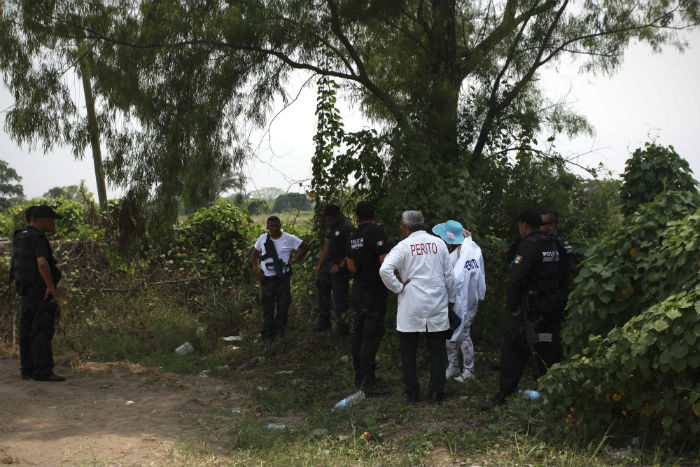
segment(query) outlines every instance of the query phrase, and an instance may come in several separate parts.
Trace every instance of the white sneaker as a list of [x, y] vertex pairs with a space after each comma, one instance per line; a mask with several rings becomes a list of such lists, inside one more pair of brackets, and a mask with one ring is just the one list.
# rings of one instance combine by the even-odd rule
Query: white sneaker
[[460, 372], [459, 367], [451, 365], [450, 364], [446, 370], [446, 379], [449, 379], [454, 377], [460, 374]]
[[475, 379], [475, 376], [473, 372], [467, 369], [463, 371], [460, 375], [455, 378], [455, 381], [462, 383], [470, 379]]

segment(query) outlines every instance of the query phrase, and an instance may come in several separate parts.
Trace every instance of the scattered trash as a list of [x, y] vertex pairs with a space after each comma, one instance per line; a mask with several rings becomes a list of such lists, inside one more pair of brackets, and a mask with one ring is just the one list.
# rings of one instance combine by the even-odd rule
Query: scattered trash
[[257, 389], [259, 391], [265, 391], [269, 388], [262, 386], [258, 386]]
[[240, 365], [237, 369], [240, 370], [238, 371], [247, 369], [251, 367], [256, 363], [257, 363], [260, 358], [260, 356], [256, 356]]
[[209, 376], [210, 370], [206, 369], [204, 370], [203, 370], [199, 373], [199, 377], [203, 377], [205, 378]]
[[372, 439], [373, 438], [372, 434], [368, 431], [367, 431], [363, 433], [361, 437], [366, 440], [368, 441]]
[[354, 393], [343, 399], [337, 403], [335, 405], [331, 410], [332, 413], [338, 411], [342, 410], [349, 406], [354, 404], [359, 401], [365, 399], [365, 393], [362, 391], [358, 391]]
[[286, 425], [282, 424], [272, 423], [268, 423], [266, 427], [267, 429], [272, 430], [284, 430], [286, 429]]
[[348, 355], [344, 355], [340, 357], [340, 361], [345, 363], [349, 361], [349, 357]]
[[277, 375], [288, 374], [293, 374], [294, 370], [281, 370], [283, 371], [278, 371], [273, 374]]
[[134, 403], [135, 402], [131, 400], [127, 400], [129, 401], [126, 401], [125, 405], [133, 405]]
[[179, 355], [183, 356], [188, 354], [192, 352], [194, 349], [192, 345], [188, 342], [186, 342], [180, 346], [175, 349], [175, 352]]
[[339, 435], [338, 438], [339, 441], [344, 441], [349, 439], [351, 437], [348, 435]]
[[603, 448], [605, 453], [610, 456], [618, 459], [622, 459], [635, 454], [638, 450], [628, 446], [623, 448], [615, 449], [607, 445]]
[[232, 409], [232, 413], [235, 414], [240, 414], [242, 413], [241, 409], [237, 409], [236, 408]]
[[328, 430], [324, 428], [320, 428], [315, 430], [311, 433], [312, 435], [313, 436], [324, 436], [328, 434]]
[[534, 400], [538, 399], [539, 395], [540, 395], [538, 391], [529, 389], [525, 390], [520, 389], [518, 392], [520, 394], [524, 397], [529, 400]]
[[227, 342], [237, 342], [242, 341], [242, 336], [238, 335], [240, 336], [232, 336], [222, 337], [223, 340]]
[[519, 395], [520, 394], [528, 400], [540, 400], [542, 404], [546, 404], [548, 403], [547, 399], [543, 397], [541, 398], [540, 399], [540, 394], [538, 391], [534, 390], [526, 389], [528, 390], [518, 390]]
[[221, 446], [219, 446], [215, 449], [219, 450], [223, 450], [223, 447]]

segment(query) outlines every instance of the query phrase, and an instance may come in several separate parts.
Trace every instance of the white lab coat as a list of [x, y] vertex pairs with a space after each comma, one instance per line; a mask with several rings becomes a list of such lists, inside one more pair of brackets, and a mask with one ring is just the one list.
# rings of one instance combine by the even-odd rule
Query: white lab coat
[[[421, 230], [412, 233], [393, 248], [386, 256], [379, 271], [381, 279], [387, 288], [398, 295], [397, 330], [401, 332], [437, 332], [449, 329], [448, 302], [454, 303], [456, 295], [453, 270], [446, 246], [440, 238]], [[403, 281], [410, 279], [409, 283], [404, 287], [394, 273], [395, 269], [399, 271], [399, 275]]]
[[452, 335], [451, 341], [455, 341], [462, 333], [464, 328], [469, 327], [477, 311], [478, 301], [484, 299], [486, 290], [484, 262], [480, 247], [468, 236], [459, 249], [459, 256], [456, 250], [452, 252], [451, 257], [457, 257], [454, 267], [454, 272], [456, 292], [456, 298], [454, 312], [461, 318], [462, 322]]

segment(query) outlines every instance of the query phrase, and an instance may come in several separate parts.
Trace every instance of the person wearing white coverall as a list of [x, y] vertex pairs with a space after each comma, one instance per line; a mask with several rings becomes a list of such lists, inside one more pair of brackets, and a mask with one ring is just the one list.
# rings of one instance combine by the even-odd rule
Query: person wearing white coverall
[[[448, 220], [447, 222], [434, 226], [432, 232], [444, 240], [450, 250], [450, 258], [455, 278], [455, 286], [457, 291], [454, 312], [461, 320], [461, 324], [446, 342], [449, 365], [446, 371], [446, 379], [457, 376], [454, 380], [461, 383], [474, 378], [474, 349], [470, 334], [470, 327], [477, 311], [478, 302], [484, 299], [486, 290], [484, 262], [480, 247], [469, 237], [464, 236], [469, 234], [458, 221]], [[459, 359], [460, 349], [463, 360], [462, 368], [460, 370]]]
[[403, 376], [405, 392], [408, 402], [417, 402], [420, 398], [420, 386], [417, 375], [416, 358], [419, 339], [422, 335], [426, 335], [430, 365], [429, 397], [432, 404], [444, 400], [445, 370], [447, 366], [447, 356], [444, 341], [449, 335], [448, 307], [453, 306], [456, 294], [453, 272], [445, 243], [435, 236], [425, 232], [423, 216], [417, 211], [404, 211], [401, 220], [401, 228], [404, 239], [395, 246], [386, 256], [379, 270], [380, 277], [387, 288], [398, 295], [397, 330], [399, 334]]

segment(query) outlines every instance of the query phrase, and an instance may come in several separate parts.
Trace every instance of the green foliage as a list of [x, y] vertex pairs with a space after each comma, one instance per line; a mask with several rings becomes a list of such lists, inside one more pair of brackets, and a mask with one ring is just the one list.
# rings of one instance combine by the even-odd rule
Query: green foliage
[[273, 212], [281, 212], [293, 210], [298, 210], [303, 211], [310, 210], [312, 207], [309, 199], [304, 193], [286, 193], [278, 196], [275, 200], [272, 208]]
[[250, 253], [257, 230], [253, 225], [250, 216], [228, 200], [219, 200], [210, 207], [201, 208], [191, 215], [177, 228], [175, 244], [166, 255], [169, 264], [192, 275], [205, 277], [225, 283], [233, 279], [244, 280], [250, 278]]
[[514, 240], [517, 233], [517, 226], [512, 218], [526, 207], [539, 207], [552, 209], [558, 212], [563, 230], [570, 232], [569, 224], [580, 218], [577, 212], [578, 205], [573, 197], [583, 180], [567, 171], [564, 161], [541, 158], [530, 152], [520, 152], [513, 160], [506, 158], [490, 160], [478, 177], [480, 188], [477, 199], [478, 209], [475, 214], [475, 222], [482, 233]]
[[22, 179], [13, 168], [10, 167], [7, 162], [0, 160], [0, 211], [4, 211], [9, 207], [15, 204], [24, 197], [23, 187], [20, 183]]
[[55, 231], [48, 236], [54, 239], [93, 239], [105, 237], [105, 229], [99, 225], [87, 219], [95, 217], [93, 208], [80, 202], [62, 198], [40, 199], [35, 198], [24, 204], [13, 206], [5, 213], [0, 213], [0, 234], [11, 239], [14, 231], [27, 225], [25, 211], [29, 206], [47, 204], [64, 218], [55, 221]]
[[94, 204], [93, 194], [89, 191], [86, 185], [85, 180], [81, 180], [81, 185], [73, 185], [61, 187], [54, 187], [48, 190], [42, 197], [46, 199], [59, 198], [63, 198], [67, 200], [78, 201], [88, 205]]
[[667, 148], [651, 143], [645, 143], [644, 149], [638, 148], [626, 163], [625, 171], [622, 176], [623, 182], [621, 189], [621, 197], [623, 204], [623, 212], [628, 215], [635, 211], [639, 205], [653, 200], [656, 195], [664, 191], [693, 191], [698, 198], [697, 189], [698, 183], [694, 180], [688, 162], [680, 157], [671, 145]]
[[595, 239], [609, 230], [618, 228], [623, 223], [623, 216], [621, 212], [621, 204], [619, 200], [620, 181], [615, 179], [591, 179], [583, 180], [574, 186], [570, 204], [571, 208], [566, 218], [562, 219], [564, 230], [574, 239]]
[[574, 288], [569, 297], [568, 314], [562, 333], [562, 341], [571, 354], [577, 353], [586, 345], [589, 335], [605, 335], [616, 326], [620, 326], [658, 300], [691, 287], [697, 277], [698, 264], [697, 260], [698, 250], [682, 245], [697, 245], [697, 235], [686, 229], [679, 230], [678, 220], [698, 209], [697, 197], [691, 192], [667, 192], [657, 196], [653, 202], [643, 205], [619, 227], [605, 235], [586, 252], [586, 257], [574, 282]]
[[700, 366], [700, 276], [700, 212], [693, 192], [667, 192], [657, 196], [653, 202], [642, 205], [623, 227], [611, 232], [589, 251], [576, 281], [576, 288], [569, 298], [569, 315], [564, 325], [563, 340], [570, 350], [571, 358], [552, 368], [539, 385], [550, 400], [557, 401], [551, 408], [556, 419], [589, 435], [605, 431], [614, 421], [613, 434], [640, 433], [651, 439], [659, 439], [669, 447], [685, 446], [697, 450], [700, 437], [700, 391], [697, 385], [697, 377]]
[[271, 211], [269, 203], [265, 199], [257, 198], [247, 200], [246, 205], [249, 213], [252, 215], [268, 213]]
[[[559, 428], [594, 437], [612, 426], [611, 435], [641, 435], [649, 442], [658, 440], [669, 448], [677, 449], [681, 446], [690, 451], [698, 449], [700, 436], [700, 390], [697, 385], [700, 368], [700, 290], [696, 276], [694, 288], [669, 297], [645, 310], [621, 326], [610, 331], [606, 337], [591, 337], [580, 354], [559, 365], [555, 365], [539, 383], [539, 388], [548, 399], [556, 402], [550, 406], [553, 419], [560, 421]], [[694, 249], [700, 247], [697, 230], [700, 225], [700, 211], [694, 217], [695, 236]], [[694, 266], [697, 274], [698, 262]]]

